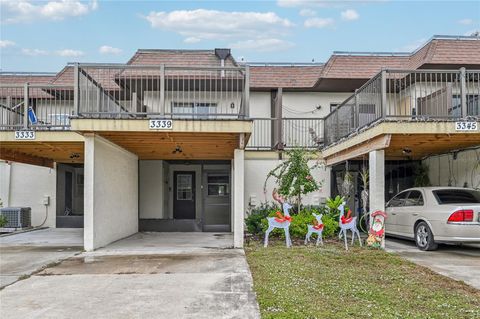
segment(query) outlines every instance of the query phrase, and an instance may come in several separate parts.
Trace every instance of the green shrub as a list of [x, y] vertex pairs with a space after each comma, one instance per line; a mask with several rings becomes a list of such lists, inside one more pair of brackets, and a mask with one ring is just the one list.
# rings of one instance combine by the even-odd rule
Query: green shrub
[[272, 203], [263, 203], [258, 207], [254, 208], [251, 212], [247, 214], [245, 221], [247, 232], [253, 235], [256, 235], [264, 232], [262, 221], [265, 220], [266, 222], [266, 217], [270, 214], [280, 210], [280, 208]]
[[0, 215], [0, 228], [1, 228], [7, 225], [8, 224], [8, 220], [7, 220], [6, 216], [2, 215]]
[[[332, 236], [339, 230], [338, 221], [329, 215], [325, 213], [325, 209], [317, 206], [311, 206], [309, 207], [303, 208], [299, 214], [292, 215], [292, 221], [290, 225], [290, 235], [292, 239], [304, 239], [307, 233], [308, 229], [307, 225], [314, 225], [315, 218], [311, 213], [319, 214], [323, 214], [322, 221], [324, 225], [323, 236], [324, 238]], [[271, 232], [271, 236], [279, 236], [284, 238], [284, 230], [276, 228], [275, 230]], [[268, 222], [265, 217], [262, 221], [262, 232], [264, 233], [268, 227]], [[268, 217], [276, 217], [276, 209], [268, 214]]]

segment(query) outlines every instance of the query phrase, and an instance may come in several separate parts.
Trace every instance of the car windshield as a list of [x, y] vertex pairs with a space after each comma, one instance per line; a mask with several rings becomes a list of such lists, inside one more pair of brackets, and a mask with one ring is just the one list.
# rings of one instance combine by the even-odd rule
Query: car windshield
[[438, 190], [432, 191], [440, 205], [445, 204], [461, 204], [480, 203], [480, 192], [473, 190], [444, 189], [442, 190]]

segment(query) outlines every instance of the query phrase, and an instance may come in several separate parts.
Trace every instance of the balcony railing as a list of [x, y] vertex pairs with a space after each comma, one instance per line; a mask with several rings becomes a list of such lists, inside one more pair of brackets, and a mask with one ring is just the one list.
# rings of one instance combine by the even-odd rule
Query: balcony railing
[[78, 83], [78, 116], [90, 118], [136, 118], [149, 117], [172, 118], [209, 119], [225, 119], [246, 118], [249, 114], [249, 74], [248, 67], [198, 67], [190, 66], [186, 67], [159, 65], [128, 65], [80, 64], [75, 66], [76, 83]]
[[257, 150], [286, 149], [290, 148], [301, 147], [312, 149], [320, 148], [323, 144], [323, 128], [324, 120], [321, 118], [255, 118], [253, 121], [253, 131], [246, 149]]
[[24, 83], [18, 84], [0, 83], [0, 130], [33, 129], [69, 129], [71, 117], [90, 118], [156, 118], [205, 119], [241, 119], [249, 117], [249, 67], [210, 67], [150, 65], [145, 66], [118, 64], [74, 64], [68, 66], [61, 76], [61, 83], [66, 83], [70, 85], [34, 84]]
[[480, 70], [467, 70], [463, 68], [459, 70], [383, 70], [367, 82], [325, 118], [324, 136], [326, 145], [331, 144], [371, 124], [381, 120], [420, 120], [441, 119], [446, 120], [480, 116]]
[[0, 130], [34, 129], [59, 130], [65, 129], [69, 129], [70, 123], [70, 118], [74, 113], [74, 91], [72, 86], [45, 85], [34, 85], [26, 83], [17, 85], [13, 84], [0, 84]]

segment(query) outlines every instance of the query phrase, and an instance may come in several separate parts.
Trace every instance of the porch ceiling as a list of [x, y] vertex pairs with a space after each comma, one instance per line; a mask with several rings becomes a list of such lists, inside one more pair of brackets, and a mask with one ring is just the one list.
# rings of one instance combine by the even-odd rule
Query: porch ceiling
[[435, 122], [431, 123], [425, 122], [396, 123], [386, 122], [366, 130], [354, 136], [328, 148], [321, 152], [326, 161], [327, 165], [332, 165], [347, 160], [364, 158], [371, 150], [385, 149], [385, 158], [395, 160], [421, 159], [427, 156], [445, 153], [465, 148], [479, 146], [480, 144], [480, 132], [475, 132], [463, 133], [454, 130], [454, 122]]
[[172, 132], [124, 132], [111, 131], [107, 132], [97, 132], [97, 134], [135, 154], [141, 159], [188, 160], [196, 159], [201, 160], [224, 159], [233, 159], [234, 148], [235, 149], [240, 147], [240, 134], [236, 133], [194, 133]]
[[84, 140], [82, 135], [72, 132], [36, 132], [36, 139], [28, 141], [15, 140], [14, 136], [14, 132], [0, 132], [0, 159], [42, 166], [53, 167], [53, 162], [66, 163], [83, 163], [84, 159]]

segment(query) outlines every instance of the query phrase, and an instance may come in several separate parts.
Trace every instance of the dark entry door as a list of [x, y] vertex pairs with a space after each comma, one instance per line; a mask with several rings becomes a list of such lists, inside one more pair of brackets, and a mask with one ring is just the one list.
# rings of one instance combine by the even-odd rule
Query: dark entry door
[[174, 201], [173, 205], [174, 213], [173, 215], [175, 219], [195, 219], [195, 189], [196, 191], [195, 182], [195, 171], [174, 171]]
[[72, 172], [66, 171], [65, 176], [65, 210], [68, 210], [71, 214], [73, 211], [73, 176]]

